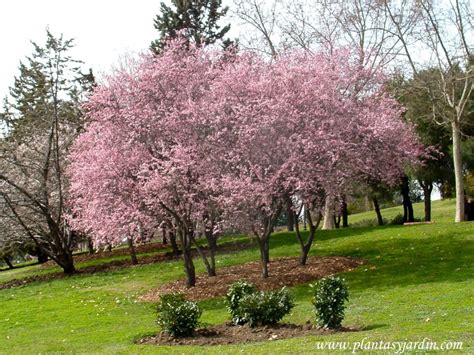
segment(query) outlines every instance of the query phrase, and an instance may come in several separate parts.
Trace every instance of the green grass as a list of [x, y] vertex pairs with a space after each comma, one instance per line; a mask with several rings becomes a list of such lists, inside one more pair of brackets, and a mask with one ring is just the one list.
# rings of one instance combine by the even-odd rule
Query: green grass
[[[134, 338], [158, 330], [154, 322], [153, 305], [138, 302], [137, 297], [151, 288], [183, 276], [181, 262], [171, 262], [139, 266], [90, 275], [82, 275], [0, 291], [0, 352], [7, 353], [83, 352], [88, 353], [208, 353], [212, 352], [227, 353], [243, 352], [252, 353], [313, 352], [318, 341], [399, 341], [421, 341], [425, 337], [440, 343], [447, 340], [464, 342], [463, 352], [473, 351], [474, 319], [473, 267], [474, 245], [474, 224], [470, 222], [456, 224], [449, 222], [453, 214], [453, 201], [441, 201], [434, 204], [432, 225], [402, 226], [388, 226], [380, 228], [354, 228], [330, 231], [318, 231], [317, 240], [312, 250], [311, 255], [344, 255], [362, 257], [368, 260], [369, 264], [343, 275], [347, 280], [351, 294], [344, 325], [365, 327], [363, 331], [322, 336], [312, 336], [278, 341], [217, 347], [158, 347], [132, 344]], [[302, 323], [313, 318], [308, 285], [292, 288], [298, 304], [286, 321]], [[297, 255], [298, 248], [292, 233], [277, 233], [271, 239], [271, 256]], [[204, 310], [202, 321], [213, 324], [225, 322], [228, 318], [221, 298], [199, 302]], [[258, 251], [253, 247], [234, 254], [221, 255], [218, 259], [218, 267], [236, 264], [258, 259]], [[0, 273], [18, 276], [38, 273], [38, 268], [30, 267]], [[201, 261], [196, 259], [197, 272], [204, 272]], [[354, 215], [350, 217], [350, 221], [367, 217]], [[392, 212], [384, 209], [384, 216]]]
[[[454, 209], [455, 199], [445, 199], [447, 200], [432, 201], [432, 221], [435, 223], [449, 223], [454, 221]], [[374, 225], [375, 225], [377, 221], [374, 210], [352, 215], [349, 215], [349, 223], [351, 224], [363, 221], [373, 221]], [[389, 221], [393, 219], [396, 215], [401, 214], [403, 215], [403, 206], [395, 206], [397, 207], [386, 208], [381, 211], [383, 218]], [[424, 203], [422, 202], [413, 204], [415, 218], [424, 219]]]

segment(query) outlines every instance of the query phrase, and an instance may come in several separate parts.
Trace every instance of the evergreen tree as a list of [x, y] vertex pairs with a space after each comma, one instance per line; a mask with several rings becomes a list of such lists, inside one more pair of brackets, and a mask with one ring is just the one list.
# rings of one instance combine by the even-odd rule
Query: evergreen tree
[[160, 37], [151, 43], [151, 49], [154, 53], [158, 53], [164, 46], [166, 41], [177, 36], [178, 32], [183, 31], [188, 39], [198, 45], [206, 45], [221, 41], [224, 47], [229, 46], [233, 41], [222, 39], [230, 29], [230, 23], [223, 27], [218, 24], [219, 20], [226, 15], [229, 7], [222, 7], [222, 0], [172, 0], [172, 7], [161, 2], [161, 14], [157, 15], [154, 21], [154, 27], [159, 31]]

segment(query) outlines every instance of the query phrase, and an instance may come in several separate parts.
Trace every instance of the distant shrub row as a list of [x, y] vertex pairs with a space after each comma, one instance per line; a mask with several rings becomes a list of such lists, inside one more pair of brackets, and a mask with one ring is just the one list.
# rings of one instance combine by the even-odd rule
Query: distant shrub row
[[[351, 223], [351, 227], [374, 227], [378, 226], [378, 222], [375, 218], [373, 219], [364, 219], [354, 223]], [[385, 218], [383, 218], [384, 225], [403, 225], [404, 223], [403, 218], [403, 214], [398, 214], [393, 217], [393, 218], [389, 220]], [[422, 221], [418, 218], [415, 218], [414, 221], [417, 222]]]

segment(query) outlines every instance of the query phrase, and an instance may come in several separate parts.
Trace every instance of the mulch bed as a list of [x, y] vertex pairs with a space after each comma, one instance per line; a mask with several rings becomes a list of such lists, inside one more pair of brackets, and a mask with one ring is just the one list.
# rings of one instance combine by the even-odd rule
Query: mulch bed
[[168, 283], [161, 286], [140, 297], [141, 300], [152, 302], [159, 300], [160, 295], [173, 292], [180, 292], [185, 294], [186, 298], [193, 300], [201, 300], [225, 295], [230, 285], [234, 282], [240, 280], [246, 280], [255, 284], [259, 290], [264, 291], [279, 288], [285, 286], [289, 287], [310, 282], [338, 272], [350, 271], [357, 267], [366, 263], [366, 260], [348, 257], [324, 257], [314, 256], [308, 258], [307, 265], [299, 265], [298, 258], [290, 257], [278, 258], [271, 261], [268, 266], [269, 270], [269, 278], [263, 279], [260, 273], [260, 262], [250, 262], [245, 264], [222, 268], [217, 268], [217, 277], [197, 276], [195, 287], [187, 288], [184, 279]]
[[148, 336], [137, 341], [136, 344], [163, 345], [218, 345], [235, 344], [251, 342], [268, 341], [313, 335], [317, 335], [332, 334], [336, 332], [351, 332], [361, 330], [357, 328], [341, 328], [337, 330], [327, 330], [318, 328], [309, 323], [301, 325], [295, 324], [278, 324], [270, 326], [250, 328], [248, 325], [239, 326], [235, 326], [230, 323], [206, 327], [206, 328], [197, 329], [192, 337], [183, 337], [177, 338], [170, 336], [167, 332], [162, 332], [153, 336]]

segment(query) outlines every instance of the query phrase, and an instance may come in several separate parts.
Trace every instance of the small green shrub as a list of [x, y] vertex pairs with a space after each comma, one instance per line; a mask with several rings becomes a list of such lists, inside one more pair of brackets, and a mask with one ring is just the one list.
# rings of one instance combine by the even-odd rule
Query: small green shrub
[[395, 217], [394, 216], [390, 222], [391, 225], [402, 225], [404, 224], [404, 220], [403, 214], [398, 213]]
[[348, 299], [348, 291], [344, 280], [338, 277], [331, 276], [326, 278], [321, 279], [317, 284], [311, 285], [314, 294], [313, 303], [315, 307], [316, 319], [318, 326], [325, 328], [339, 328], [344, 317], [345, 303]]
[[237, 281], [231, 285], [226, 295], [225, 300], [226, 307], [230, 314], [232, 318], [232, 322], [237, 325], [244, 324], [245, 320], [240, 310], [239, 305], [240, 300], [245, 296], [256, 292], [256, 286], [246, 281]]
[[157, 305], [157, 324], [162, 327], [163, 330], [176, 337], [183, 336], [191, 336], [197, 325], [202, 312], [197, 303], [185, 300], [184, 295], [182, 294], [176, 293], [174, 294], [169, 294], [161, 296], [160, 300]]
[[251, 327], [274, 324], [280, 321], [285, 315], [289, 313], [294, 306], [294, 298], [286, 288], [282, 288], [281, 290], [268, 292], [256, 292], [243, 296], [239, 303], [239, 311], [241, 313], [244, 323], [248, 323]]
[[[360, 228], [375, 227], [379, 226], [377, 219], [373, 218], [375, 219], [364, 219], [357, 222], [351, 223], [350, 222], [350, 227], [355, 228]], [[383, 218], [384, 225], [388, 223], [387, 219]]]

